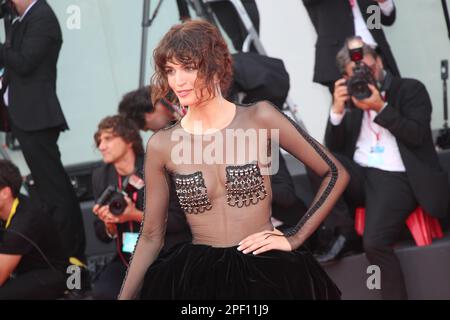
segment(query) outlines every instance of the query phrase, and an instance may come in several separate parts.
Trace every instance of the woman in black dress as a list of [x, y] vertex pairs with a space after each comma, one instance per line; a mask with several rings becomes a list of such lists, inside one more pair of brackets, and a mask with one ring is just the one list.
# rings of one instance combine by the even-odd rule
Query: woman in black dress
[[[154, 134], [148, 141], [145, 167], [146, 195], [145, 215], [136, 249], [120, 294], [119, 299], [146, 299], [340, 299], [340, 292], [310, 253], [302, 245], [328, 214], [348, 183], [348, 175], [339, 162], [322, 146], [269, 102], [263, 101], [244, 107], [225, 100], [221, 94], [227, 90], [232, 78], [232, 60], [226, 44], [216, 28], [207, 21], [193, 20], [174, 26], [163, 38], [154, 52], [156, 72], [153, 78], [153, 100], [171, 93], [177, 98], [179, 104], [188, 107], [187, 115], [175, 124]], [[283, 235], [271, 225], [271, 196], [270, 175], [277, 170], [278, 145], [323, 177], [322, 184], [308, 211], [289, 233]], [[165, 233], [170, 179], [175, 184], [178, 197], [192, 232], [192, 243], [183, 243], [159, 256]]]

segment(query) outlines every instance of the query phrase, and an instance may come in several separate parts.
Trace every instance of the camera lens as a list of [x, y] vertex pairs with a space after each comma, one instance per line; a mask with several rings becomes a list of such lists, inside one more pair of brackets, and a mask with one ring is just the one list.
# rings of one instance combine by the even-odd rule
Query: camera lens
[[127, 206], [127, 203], [123, 196], [118, 196], [113, 199], [112, 199], [109, 205], [109, 209], [112, 214], [117, 216], [123, 214]]
[[349, 85], [349, 90], [350, 94], [356, 98], [356, 99], [361, 100], [365, 99], [371, 96], [371, 92], [368, 86], [368, 82], [363, 79], [357, 79], [357, 81], [352, 82], [350, 86]]

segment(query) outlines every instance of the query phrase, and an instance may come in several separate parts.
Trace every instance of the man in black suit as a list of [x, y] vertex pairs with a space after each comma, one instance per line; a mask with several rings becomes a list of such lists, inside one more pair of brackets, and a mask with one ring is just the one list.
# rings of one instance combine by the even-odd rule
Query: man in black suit
[[11, 27], [5, 44], [0, 44], [0, 66], [5, 68], [6, 72], [2, 85], [5, 90], [3, 98], [7, 109], [11, 130], [20, 143], [25, 159], [33, 177], [38, 194], [51, 213], [58, 230], [64, 252], [69, 256], [83, 259], [85, 246], [84, 231], [81, 212], [75, 192], [61, 162], [59, 149], [57, 143], [60, 132], [69, 129], [56, 94], [57, 62], [62, 43], [62, 34], [57, 18], [52, 10], [45, 0], [11, 0], [18, 14]]
[[422, 83], [413, 79], [403, 79], [392, 75], [384, 70], [381, 58], [370, 46], [363, 44], [364, 62], [370, 69], [375, 79], [380, 83], [379, 88], [369, 84], [371, 97], [361, 100], [349, 95], [345, 82], [353, 73], [354, 62], [350, 60], [349, 50], [345, 45], [338, 54], [337, 60], [340, 71], [344, 76], [335, 83], [334, 100], [325, 136], [325, 144], [342, 163], [350, 174], [351, 180], [344, 194], [324, 223], [339, 228], [342, 233], [353, 231], [352, 211], [354, 207], [365, 206], [365, 228], [363, 238], [363, 246], [367, 257], [371, 264], [380, 266], [381, 272], [381, 292], [384, 299], [406, 299], [407, 295], [400, 264], [393, 250], [392, 246], [398, 239], [407, 217], [419, 205], [428, 213], [436, 217], [444, 217], [447, 213], [449, 189], [446, 173], [441, 169], [432, 139], [430, 124], [432, 107], [428, 92]]
[[335, 63], [335, 58], [337, 53], [344, 43], [347, 38], [355, 35], [361, 36], [364, 41], [376, 50], [382, 57], [385, 66], [394, 76], [400, 76], [400, 73], [382, 28], [373, 28], [370, 24], [372, 21], [371, 16], [374, 12], [368, 10], [370, 6], [377, 5], [380, 7], [380, 21], [382, 25], [390, 26], [395, 22], [396, 14], [396, 10], [394, 6], [393, 0], [302, 0], [305, 6], [316, 31], [318, 35], [316, 45], [314, 76], [313, 81], [327, 86], [332, 94], [334, 82], [341, 76]]

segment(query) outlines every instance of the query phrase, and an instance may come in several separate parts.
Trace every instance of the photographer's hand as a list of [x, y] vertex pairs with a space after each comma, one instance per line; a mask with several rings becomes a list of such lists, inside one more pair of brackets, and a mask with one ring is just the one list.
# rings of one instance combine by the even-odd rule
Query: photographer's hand
[[104, 222], [108, 214], [110, 214], [109, 209], [109, 208], [107, 205], [101, 206], [98, 204], [96, 204], [93, 208], [93, 212], [98, 218]]
[[345, 85], [346, 79], [340, 79], [335, 82], [335, 87], [333, 97], [333, 103], [332, 110], [334, 113], [341, 114], [344, 112], [345, 108], [345, 103], [349, 100], [349, 96], [347, 86]]
[[370, 84], [368, 85], [372, 93], [372, 95], [368, 98], [361, 100], [355, 99], [357, 98], [352, 97], [352, 101], [355, 106], [360, 109], [364, 111], [367, 110], [373, 110], [379, 113], [385, 104], [385, 102], [381, 96], [381, 95], [378, 89], [374, 86]]
[[123, 213], [123, 214], [117, 216], [113, 215], [108, 209], [108, 212], [105, 219], [105, 222], [110, 223], [122, 223], [130, 221], [142, 222], [143, 214], [143, 212], [137, 209], [134, 202], [129, 198], [130, 197], [125, 196], [125, 199], [127, 203], [127, 206]]
[[117, 234], [117, 227], [115, 223], [111, 223], [107, 221], [108, 215], [112, 213], [109, 212], [109, 207], [105, 205], [106, 206], [101, 206], [97, 203], [93, 208], [92, 210], [95, 215], [105, 224], [105, 229], [109, 237], [112, 238], [116, 236]]

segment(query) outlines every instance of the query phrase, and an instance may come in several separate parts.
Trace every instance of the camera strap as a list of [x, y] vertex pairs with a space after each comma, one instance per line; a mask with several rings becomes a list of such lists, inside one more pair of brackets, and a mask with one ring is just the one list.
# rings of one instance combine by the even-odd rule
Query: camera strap
[[381, 128], [378, 132], [372, 127], [372, 119], [371, 115], [370, 110], [366, 110], [368, 117], [368, 126], [370, 131], [375, 135], [376, 139], [376, 144], [378, 145], [381, 138], [382, 130]]
[[[118, 186], [121, 191], [123, 191], [123, 187], [122, 189], [123, 183], [121, 178], [119, 175], [118, 180]], [[138, 194], [136, 190], [135, 192], [133, 192], [132, 199], [135, 203], [137, 200]]]
[[[372, 122], [373, 122], [370, 110], [366, 110], [366, 111], [368, 118], [368, 126], [370, 131], [375, 135], [376, 139], [376, 145], [379, 145], [379, 140], [380, 142], [382, 132], [382, 128], [377, 132], [372, 126]], [[383, 101], [386, 101], [386, 91], [382, 90], [384, 91], [380, 91], [380, 95]]]
[[11, 209], [10, 213], [7, 220], [5, 227], [5, 229], [7, 229], [11, 223], [12, 219], [14, 216], [16, 212], [17, 208], [19, 204], [19, 200], [20, 199], [16, 198], [13, 203]]
[[[123, 183], [122, 178], [119, 174], [118, 177], [118, 187], [120, 191], [123, 191]], [[133, 191], [132, 199], [135, 204], [137, 202], [138, 194], [136, 190], [134, 193]], [[129, 221], [129, 225], [131, 232], [134, 232], [133, 224], [132, 221]]]

